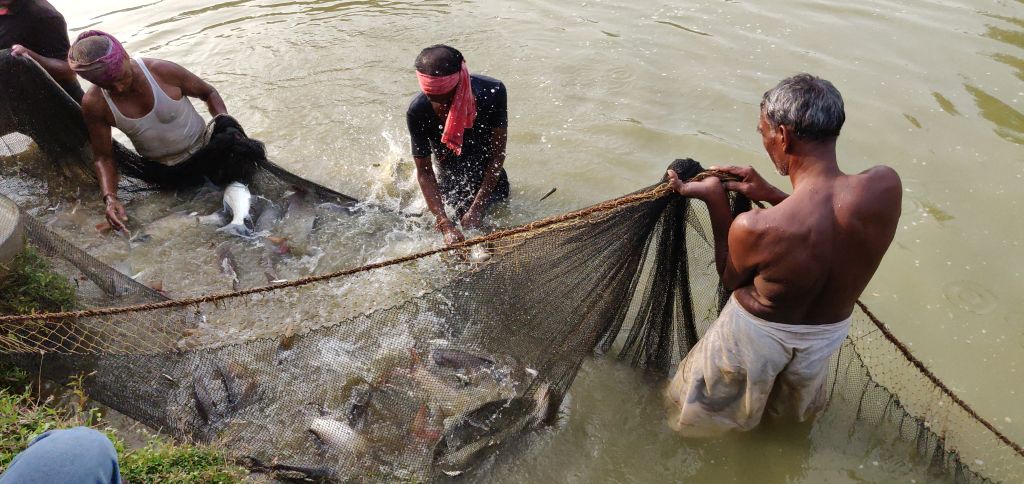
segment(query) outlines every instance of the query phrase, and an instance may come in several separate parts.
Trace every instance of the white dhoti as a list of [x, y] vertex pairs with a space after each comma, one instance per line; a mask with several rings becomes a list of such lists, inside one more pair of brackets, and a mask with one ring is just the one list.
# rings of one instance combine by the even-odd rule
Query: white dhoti
[[713, 436], [732, 430], [746, 431], [756, 427], [766, 410], [771, 416], [806, 421], [824, 409], [827, 399], [826, 379], [830, 358], [842, 344], [849, 330], [850, 318], [837, 323], [814, 325], [799, 325], [775, 323], [758, 318], [747, 311], [732, 297], [716, 320], [681, 363], [668, 389], [668, 396], [675, 405], [670, 411], [670, 426], [686, 436]]

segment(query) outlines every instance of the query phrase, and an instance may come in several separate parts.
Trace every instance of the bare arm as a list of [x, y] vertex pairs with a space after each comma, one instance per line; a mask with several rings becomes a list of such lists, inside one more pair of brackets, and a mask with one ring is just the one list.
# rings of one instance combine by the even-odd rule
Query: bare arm
[[446, 243], [450, 244], [463, 241], [464, 237], [455, 227], [447, 215], [440, 193], [431, 158], [417, 156], [413, 158], [417, 169], [417, 179], [428, 207], [435, 216], [437, 226], [445, 236]]
[[161, 78], [181, 89], [183, 95], [201, 100], [206, 104], [211, 115], [215, 117], [221, 114], [229, 114], [226, 106], [218, 91], [211, 85], [183, 67], [172, 62], [162, 61], [153, 61], [153, 68], [157, 69]]
[[106, 217], [112, 228], [119, 231], [125, 229], [124, 222], [128, 220], [124, 207], [117, 197], [118, 174], [113, 154], [111, 131], [111, 122], [107, 117], [108, 111], [96, 88], [83, 100], [83, 117], [87, 128], [94, 157], [94, 165], [102, 194], [106, 207]]
[[738, 215], [733, 221], [728, 230], [727, 244], [728, 252], [724, 271], [721, 275], [722, 284], [731, 291], [751, 284], [756, 274], [756, 263], [754, 247], [756, 246], [758, 235], [753, 222], [754, 212], [749, 212]]
[[486, 169], [482, 182], [473, 202], [461, 221], [464, 228], [473, 228], [479, 226], [487, 201], [493, 192], [499, 180], [501, 171], [506, 157], [507, 139], [507, 128], [495, 128], [492, 133], [491, 142], [491, 152], [494, 156]]
[[736, 191], [754, 201], [766, 202], [773, 205], [777, 205], [787, 198], [788, 194], [767, 182], [753, 167], [722, 166], [724, 167], [711, 166], [710, 170], [720, 170], [740, 177], [741, 181], [729, 181], [725, 182], [725, 189], [732, 191]]
[[36, 61], [55, 80], [60, 83], [69, 83], [77, 80], [77, 76], [71, 69], [69, 65], [65, 59], [60, 59], [47, 57], [33, 51], [21, 45], [15, 44], [11, 49], [12, 55], [29, 57]]

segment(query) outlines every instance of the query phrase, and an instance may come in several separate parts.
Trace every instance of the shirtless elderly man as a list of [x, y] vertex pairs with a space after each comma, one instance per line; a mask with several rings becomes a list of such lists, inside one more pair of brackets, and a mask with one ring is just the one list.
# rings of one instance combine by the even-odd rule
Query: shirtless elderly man
[[[759, 423], [764, 413], [776, 418], [811, 419], [824, 408], [827, 398], [826, 379], [829, 360], [845, 339], [856, 300], [868, 284], [893, 239], [901, 210], [902, 183], [894, 169], [879, 165], [854, 176], [843, 173], [837, 164], [836, 142], [845, 118], [842, 96], [830, 82], [807, 74], [800, 74], [784, 80], [763, 95], [758, 129], [769, 157], [779, 173], [790, 178], [794, 191], [789, 195], [766, 182], [753, 168], [725, 167], [719, 169], [742, 177], [742, 181], [721, 183], [716, 177], [685, 184], [670, 170], [669, 181], [679, 194], [705, 201], [711, 214], [717, 268], [725, 286], [734, 292], [718, 319], [682, 362], [667, 392], [675, 407], [669, 423], [686, 436], [710, 436], [733, 430], [748, 431]], [[734, 190], [754, 200], [770, 203], [773, 207], [744, 213], [733, 219], [725, 190]]]

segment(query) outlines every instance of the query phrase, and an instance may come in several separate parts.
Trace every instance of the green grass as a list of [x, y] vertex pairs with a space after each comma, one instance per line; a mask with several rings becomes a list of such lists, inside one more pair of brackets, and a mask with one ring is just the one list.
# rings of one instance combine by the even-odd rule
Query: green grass
[[53, 271], [49, 262], [32, 247], [27, 247], [25, 251], [18, 255], [7, 268], [11, 271], [0, 280], [0, 314], [25, 314], [66, 311], [74, 308], [76, 303], [76, 291], [67, 278]]

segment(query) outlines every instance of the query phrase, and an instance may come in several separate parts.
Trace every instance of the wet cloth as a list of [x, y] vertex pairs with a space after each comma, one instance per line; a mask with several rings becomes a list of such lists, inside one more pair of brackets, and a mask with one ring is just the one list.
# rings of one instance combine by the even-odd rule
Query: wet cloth
[[[51, 4], [44, 0], [20, 0], [11, 6], [7, 14], [0, 15], [0, 49], [8, 49], [17, 43], [44, 57], [63, 60], [67, 58], [70, 46], [65, 19]], [[60, 82], [59, 84], [76, 102], [80, 103], [84, 94], [77, 80]]]
[[154, 96], [154, 102], [152, 110], [141, 118], [128, 118], [120, 112], [105, 89], [101, 90], [115, 120], [116, 127], [127, 135], [138, 153], [146, 158], [168, 166], [173, 166], [191, 157], [204, 145], [206, 124], [187, 97], [183, 96], [178, 100], [171, 99], [158, 84], [141, 58], [134, 60], [147, 79]]
[[108, 33], [97, 30], [89, 30], [79, 35], [76, 40], [76, 44], [85, 39], [93, 37], [105, 37], [109, 42], [109, 46], [105, 54], [97, 59], [79, 59], [74, 55], [69, 54], [67, 60], [71, 69], [88, 80], [105, 83], [114, 83], [122, 76], [124, 65], [130, 58], [120, 41]]
[[0, 477], [0, 484], [69, 484], [73, 483], [92, 484], [120, 484], [121, 480], [116, 450], [110, 440], [104, 434], [89, 428], [77, 427], [72, 429], [47, 431], [34, 439], [24, 451], [15, 456], [5, 472]]
[[732, 297], [704, 336], [683, 360], [668, 389], [668, 396], [674, 404], [670, 417], [670, 426], [686, 436], [713, 436], [732, 430], [746, 431], [756, 427], [765, 412], [774, 417], [791, 418], [801, 422], [812, 418], [824, 408], [827, 401], [826, 381], [830, 359], [842, 344], [849, 330], [850, 318], [837, 323], [817, 325], [794, 325], [769, 322], [750, 314]]
[[431, 76], [417, 71], [417, 76], [422, 92], [428, 95], [443, 95], [455, 90], [445, 124], [441, 141], [458, 156], [462, 153], [463, 136], [465, 129], [472, 127], [475, 121], [477, 113], [476, 100], [471, 85], [471, 78], [465, 61], [463, 61], [459, 72], [446, 76]]
[[240, 124], [230, 115], [219, 115], [207, 124], [200, 139], [201, 147], [196, 153], [180, 163], [170, 166], [146, 159], [135, 165], [118, 164], [122, 171], [127, 171], [129, 175], [166, 188], [174, 188], [199, 185], [208, 179], [218, 186], [225, 186], [233, 181], [249, 185], [260, 164], [266, 161], [265, 147], [260, 141], [249, 138]]
[[[465, 130], [461, 154], [457, 154], [442, 142], [443, 127], [430, 102], [423, 93], [416, 94], [407, 111], [407, 122], [411, 137], [412, 153], [414, 157], [429, 157], [436, 154], [436, 174], [443, 201], [455, 209], [457, 216], [461, 217], [472, 203], [483, 179], [484, 172], [493, 160], [494, 155], [491, 145], [493, 130], [497, 128], [506, 128], [508, 124], [506, 88], [501, 81], [485, 76], [473, 74], [470, 78], [477, 108], [477, 115], [472, 127]], [[492, 203], [509, 197], [510, 187], [507, 173], [502, 169], [497, 183], [488, 202]]]

